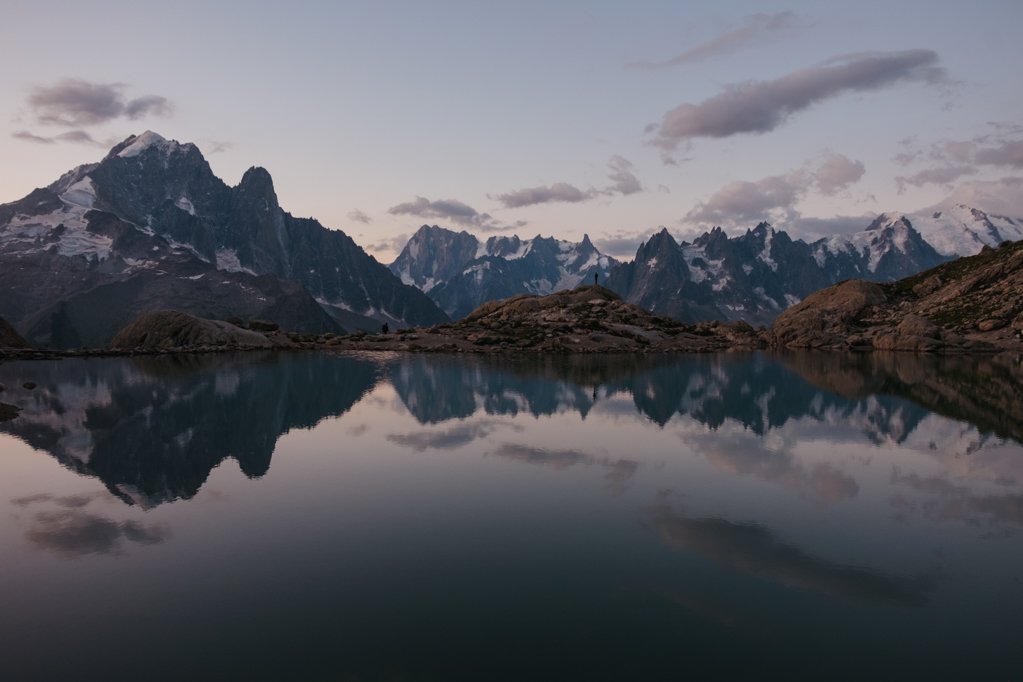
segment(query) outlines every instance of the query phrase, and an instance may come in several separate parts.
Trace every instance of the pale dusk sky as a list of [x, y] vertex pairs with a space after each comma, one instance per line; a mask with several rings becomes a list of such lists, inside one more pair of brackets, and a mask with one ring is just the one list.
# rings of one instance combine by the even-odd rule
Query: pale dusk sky
[[956, 192], [1023, 213], [1023, 40], [1023, 3], [1016, 1], [819, 3], [699, 2], [301, 2], [61, 2], [0, 0], [6, 37], [0, 43], [0, 203], [14, 201], [78, 164], [99, 160], [113, 143], [148, 129], [200, 147], [216, 174], [233, 186], [250, 165], [269, 169], [284, 209], [345, 231], [380, 260], [388, 263], [419, 224], [429, 223], [479, 234], [551, 235], [577, 240], [585, 233], [612, 255], [630, 257], [639, 241], [663, 224], [681, 238], [719, 224], [734, 235], [764, 219], [805, 238], [865, 227], [878, 211], [917, 211]]

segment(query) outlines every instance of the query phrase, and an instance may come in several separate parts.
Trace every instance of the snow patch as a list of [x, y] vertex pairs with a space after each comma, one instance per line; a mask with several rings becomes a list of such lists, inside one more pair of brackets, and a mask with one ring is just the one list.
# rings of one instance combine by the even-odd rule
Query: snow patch
[[778, 268], [778, 264], [771, 256], [771, 250], [774, 234], [775, 234], [773, 228], [769, 228], [765, 231], [764, 246], [762, 251], [757, 258], [770, 267], [772, 271], [777, 272]]
[[96, 188], [91, 178], [87, 176], [73, 184], [64, 192], [59, 197], [64, 203], [84, 208], [91, 209], [96, 199]]
[[243, 267], [240, 262], [237, 251], [230, 249], [218, 249], [215, 254], [216, 256], [216, 263], [217, 269], [229, 272], [243, 272], [255, 275], [256, 273], [250, 269]]
[[175, 201], [175, 206], [180, 209], [186, 212], [190, 215], [195, 216], [196, 214], [195, 209], [191, 201], [185, 196], [183, 195]]
[[151, 147], [156, 147], [165, 153], [170, 153], [179, 149], [180, 145], [175, 142], [170, 142], [155, 132], [147, 131], [135, 138], [132, 143], [119, 152], [117, 156], [123, 158], [133, 158], [138, 156]]
[[[36, 216], [17, 215], [8, 222], [4, 241], [6, 247], [28, 252], [49, 248], [55, 241], [58, 254], [69, 257], [80, 256], [90, 259], [104, 260], [110, 257], [113, 240], [107, 236], [88, 231], [85, 216], [89, 208], [83, 205], [66, 202], [63, 207], [48, 214]], [[57, 235], [53, 234], [59, 227], [63, 228]]]

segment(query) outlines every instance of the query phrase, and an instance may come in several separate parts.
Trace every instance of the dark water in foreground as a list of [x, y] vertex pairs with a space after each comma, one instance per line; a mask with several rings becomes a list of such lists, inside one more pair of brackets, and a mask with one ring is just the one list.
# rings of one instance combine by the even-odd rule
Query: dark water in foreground
[[676, 680], [681, 679], [1023, 679], [1023, 384], [1018, 366], [991, 360], [827, 355], [487, 360], [420, 356], [242, 355], [0, 364], [1, 399], [25, 409], [0, 430], [0, 679]]

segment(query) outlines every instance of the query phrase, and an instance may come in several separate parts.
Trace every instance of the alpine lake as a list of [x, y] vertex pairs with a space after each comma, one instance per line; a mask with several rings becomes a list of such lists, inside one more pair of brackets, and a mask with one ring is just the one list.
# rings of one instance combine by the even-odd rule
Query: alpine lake
[[473, 356], [246, 352], [229, 354], [18, 361], [0, 364], [0, 400], [21, 408], [0, 432], [0, 680], [657, 680], [760, 679], [1021, 680], [1023, 674], [1023, 368], [1015, 358], [826, 353], [629, 356]]

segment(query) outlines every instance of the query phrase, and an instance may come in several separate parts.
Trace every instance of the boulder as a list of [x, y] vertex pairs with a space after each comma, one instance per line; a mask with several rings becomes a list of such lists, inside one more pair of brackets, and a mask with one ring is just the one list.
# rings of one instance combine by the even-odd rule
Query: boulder
[[883, 304], [886, 299], [883, 289], [879, 285], [861, 280], [850, 280], [817, 292], [781, 314], [774, 323], [771, 333], [775, 344], [794, 348], [826, 348], [844, 346], [854, 323], [869, 307]]

